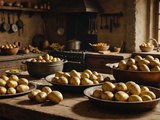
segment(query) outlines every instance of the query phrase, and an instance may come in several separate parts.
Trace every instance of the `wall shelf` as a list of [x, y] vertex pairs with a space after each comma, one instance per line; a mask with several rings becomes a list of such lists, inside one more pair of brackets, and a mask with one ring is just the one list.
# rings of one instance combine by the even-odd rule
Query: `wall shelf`
[[15, 7], [4, 6], [0, 6], [0, 10], [4, 11], [2, 10], [7, 11], [20, 11], [33, 12], [47, 12], [48, 10], [41, 9], [29, 8]]

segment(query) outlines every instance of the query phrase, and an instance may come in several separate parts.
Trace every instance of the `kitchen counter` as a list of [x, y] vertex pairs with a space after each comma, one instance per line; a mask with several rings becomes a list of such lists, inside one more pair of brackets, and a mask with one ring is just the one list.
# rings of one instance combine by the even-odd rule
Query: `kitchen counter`
[[[92, 120], [100, 120], [98, 119], [111, 120], [120, 119], [125, 120], [123, 119], [130, 120], [132, 119], [137, 120], [158, 120], [160, 116], [160, 103], [153, 109], [148, 111], [138, 112], [119, 112], [116, 110], [113, 111], [105, 110], [101, 108], [97, 107], [90, 103], [87, 97], [86, 97], [82, 94], [64, 93], [62, 92], [64, 98], [65, 99], [58, 104], [55, 104], [48, 101], [43, 103], [38, 103], [34, 101], [30, 101], [27, 96], [27, 94], [22, 96], [18, 96], [18, 97], [0, 99], [0, 116], [1, 116], [18, 120], [55, 120], [73, 119], [82, 120], [87, 120], [85, 119]], [[50, 86], [53, 91], [54, 87], [52, 85], [48, 83], [44, 80], [43, 80], [39, 82], [38, 88], [40, 88], [44, 86]], [[108, 74], [104, 74], [109, 77], [113, 80], [113, 76]], [[31, 79], [29, 75], [28, 77], [31, 81], [35, 81], [37, 79], [32, 78]]]

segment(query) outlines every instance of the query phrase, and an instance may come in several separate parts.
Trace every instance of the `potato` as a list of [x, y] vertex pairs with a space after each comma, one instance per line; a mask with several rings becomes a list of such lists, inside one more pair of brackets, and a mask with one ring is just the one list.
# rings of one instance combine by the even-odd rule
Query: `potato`
[[43, 60], [43, 58], [40, 54], [37, 58], [37, 60]]
[[84, 85], [93, 85], [93, 81], [89, 80], [91, 79], [85, 78], [81, 80], [81, 84]]
[[93, 84], [98, 84], [100, 83], [96, 80], [92, 80], [93, 82]]
[[81, 82], [79, 78], [80, 77], [72, 77], [70, 80], [70, 84], [75, 85], [80, 85], [80, 81]]
[[97, 81], [100, 82], [104, 81], [104, 80], [103, 76], [99, 74], [97, 77]]
[[142, 95], [141, 97], [143, 101], [149, 101], [153, 99], [148, 95]]
[[101, 98], [101, 96], [102, 90], [100, 89], [96, 89], [95, 91], [94, 89], [93, 96], [93, 97], [100, 98]]
[[10, 77], [9, 75], [9, 80], [13, 80], [18, 82], [19, 79], [17, 75], [11, 75]]
[[90, 75], [90, 80], [93, 80], [91, 81], [96, 80], [97, 80], [97, 76], [93, 74]]
[[9, 87], [13, 87], [14, 88], [18, 86], [18, 83], [16, 81], [12, 80], [8, 80], [7, 83], [8, 88]]
[[101, 92], [101, 99], [106, 100], [111, 100], [111, 102], [114, 98], [114, 94], [112, 92], [108, 91], [103, 91], [105, 92]]
[[37, 62], [37, 60], [36, 59], [32, 59], [31, 62]]
[[105, 91], [109, 91], [114, 92], [116, 89], [115, 85], [113, 83], [109, 82], [104, 82], [102, 85], [102, 90]]
[[158, 58], [154, 58], [154, 60], [158, 61], [159, 62], [160, 62]]
[[60, 78], [59, 76], [58, 83], [63, 84], [68, 84], [68, 79], [66, 77], [62, 76]]
[[122, 70], [127, 70], [127, 64], [121, 64], [123, 65], [119, 66], [119, 69]]
[[137, 84], [133, 81], [129, 81], [125, 83], [128, 89], [128, 86], [132, 84]]
[[16, 89], [11, 87], [9, 89], [8, 87], [7, 93], [10, 94], [16, 94]]
[[36, 101], [40, 103], [43, 102], [45, 102], [47, 99], [47, 94], [44, 92], [38, 92], [38, 93], [35, 97]]
[[90, 76], [87, 72], [83, 72], [81, 75], [81, 77], [82, 79], [87, 78], [89, 79]]
[[150, 63], [151, 68], [152, 67], [159, 66], [160, 68], [160, 62], [155, 60], [152, 60]]
[[125, 65], [126, 65], [126, 61], [125, 60], [121, 60], [118, 65], [118, 67]]
[[8, 79], [10, 78], [5, 75], [2, 75], [1, 78], [6, 81], [10, 80]]
[[18, 92], [25, 92], [29, 90], [29, 86], [25, 85], [18, 85], [16, 89], [17, 89]]
[[141, 66], [142, 64], [149, 65], [151, 63], [147, 60], [143, 59], [138, 62], [138, 66]]
[[93, 71], [92, 73], [97, 76], [100, 74], [96, 71]]
[[149, 61], [155, 60], [154, 59], [154, 57], [150, 55], [148, 55], [144, 58]]
[[28, 85], [29, 81], [28, 83], [28, 79], [24, 78], [20, 78], [18, 82], [19, 84]]
[[158, 66], [156, 66], [152, 68], [151, 71], [160, 71], [160, 67]]
[[53, 77], [51, 81], [54, 82], [58, 82], [59, 77]]
[[1, 78], [0, 79], [0, 86], [1, 86], [5, 87], [6, 83], [6, 81]]
[[150, 71], [149, 67], [145, 64], [143, 64], [139, 66], [140, 71], [143, 71], [150, 72]]
[[133, 71], [137, 71], [138, 69], [139, 68], [135, 65], [132, 65], [127, 69]]
[[144, 86], [142, 87], [141, 88], [141, 92], [145, 91], [149, 91], [149, 88], [145, 86]]
[[134, 56], [136, 57], [134, 58], [136, 62], [138, 62], [143, 59], [140, 55], [136, 55], [138, 56]]
[[149, 95], [152, 99], [152, 100], [156, 99], [156, 95], [151, 91], [144, 91], [140, 93], [140, 96], [147, 95]]
[[5, 87], [0, 86], [0, 94], [4, 94], [2, 95], [6, 94], [7, 90]]
[[140, 96], [136, 95], [130, 95], [128, 101], [131, 102], [142, 102], [142, 98]]
[[117, 93], [116, 91], [115, 98], [117, 101], [127, 101], [129, 97], [129, 96], [126, 92], [122, 91], [118, 91]]
[[77, 77], [81, 78], [79, 73], [75, 70], [71, 70], [70, 75], [72, 77]]
[[128, 90], [131, 94], [138, 95], [140, 94], [141, 90], [140, 86], [137, 84], [131, 84], [128, 86]]
[[53, 91], [48, 95], [48, 99], [53, 102], [56, 103], [58, 103], [62, 101], [63, 100], [63, 96], [61, 92], [57, 91]]
[[65, 73], [63, 72], [59, 71], [61, 72], [56, 72], [55, 75], [55, 77], [60, 77]]
[[71, 77], [69, 73], [65, 72], [64, 72], [63, 76], [65, 76], [68, 80], [72, 78]]
[[46, 92], [47, 94], [48, 95], [51, 91], [52, 93], [52, 89], [50, 87], [46, 86], [42, 88], [42, 92]]
[[35, 100], [36, 95], [40, 92], [42, 91], [38, 89], [37, 89], [35, 90], [34, 90], [28, 93], [28, 98], [31, 100]]
[[128, 67], [129, 66], [136, 64], [135, 63], [135, 59], [131, 58], [130, 57], [126, 63]]
[[120, 82], [116, 84], [116, 90], [119, 91], [127, 91], [127, 86], [124, 84], [126, 83]]
[[87, 74], [92, 75], [93, 74], [91, 70], [87, 69], [83, 72], [85, 73], [89, 73]]
[[49, 62], [50, 58], [49, 54], [45, 54], [44, 58], [47, 62], [48, 60]]

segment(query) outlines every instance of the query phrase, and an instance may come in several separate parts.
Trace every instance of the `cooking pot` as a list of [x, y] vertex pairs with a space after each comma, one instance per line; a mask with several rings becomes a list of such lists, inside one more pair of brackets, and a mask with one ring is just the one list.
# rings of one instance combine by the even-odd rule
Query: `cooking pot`
[[61, 59], [61, 61], [53, 62], [40, 62], [42, 63], [38, 62], [32, 62], [30, 61], [34, 58], [30, 58], [32, 59], [28, 59], [24, 62], [22, 62], [22, 63], [27, 65], [27, 69], [29, 74], [31, 74], [29, 75], [36, 78], [40, 78], [45, 77], [48, 75], [53, 74], [60, 71], [64, 71], [63, 70], [64, 63], [68, 62], [67, 60]]
[[80, 48], [81, 42], [75, 39], [71, 39], [73, 40], [69, 40], [68, 43], [68, 49], [71, 50], [80, 50]]

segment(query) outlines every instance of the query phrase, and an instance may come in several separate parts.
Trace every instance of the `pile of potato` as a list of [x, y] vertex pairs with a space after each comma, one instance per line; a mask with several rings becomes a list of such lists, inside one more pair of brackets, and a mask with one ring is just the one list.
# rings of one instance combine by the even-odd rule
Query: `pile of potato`
[[0, 78], [0, 93], [1, 95], [10, 94], [17, 94], [15, 93], [25, 92], [29, 90], [29, 88], [28, 83], [29, 83], [27, 79], [25, 78], [17, 78], [19, 77], [15, 75], [11, 75], [8, 77], [4, 75], [3, 74]]
[[2, 45], [1, 48], [8, 49], [16, 48], [18, 47], [14, 44], [4, 44], [6, 45]]
[[63, 100], [63, 96], [61, 92], [54, 90], [53, 92], [52, 89], [50, 87], [46, 86], [41, 89], [42, 90], [38, 89], [34, 90], [28, 93], [28, 98], [31, 100], [35, 100], [40, 103], [44, 102], [49, 99], [49, 101], [56, 103], [58, 103], [62, 101]]
[[126, 61], [125, 60], [121, 60], [118, 65], [118, 69], [123, 70], [139, 71], [148, 71], [146, 72], [155, 71], [160, 71], [160, 62], [158, 58], [154, 58], [153, 56], [149, 55], [148, 55], [144, 58], [140, 57], [142, 56], [137, 55], [137, 56], [134, 57], [136, 58], [131, 58]]
[[116, 84], [110, 83], [112, 82], [107, 82], [103, 83], [102, 87], [100, 88], [102, 89], [97, 89], [93, 91], [93, 97], [99, 98], [100, 99], [113, 101], [130, 102], [139, 102], [148, 101], [156, 99], [156, 95], [151, 91], [150, 91], [148, 87], [145, 86], [141, 87], [139, 85], [132, 81], [129, 81], [125, 83], [121, 82], [120, 82]]
[[55, 73], [55, 77], [52, 78], [52, 82], [55, 82], [60, 84], [64, 84], [68, 85], [66, 84], [75, 85], [87, 85], [100, 84], [98, 83], [104, 81], [104, 79], [102, 75], [95, 71], [92, 71], [88, 69], [87, 69], [81, 73], [76, 71], [77, 70], [71, 70], [69, 73], [65, 72], [59, 72]]
[[61, 61], [61, 59], [57, 57], [54, 57], [48, 54], [45, 54], [43, 58], [40, 54], [37, 58], [34, 58], [30, 61], [33, 62], [54, 62]]

